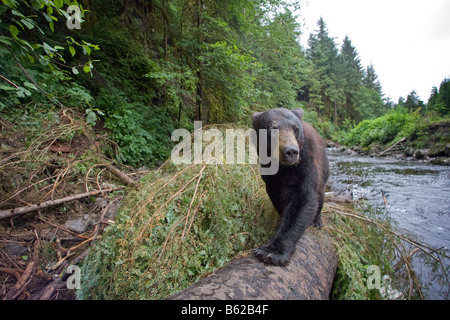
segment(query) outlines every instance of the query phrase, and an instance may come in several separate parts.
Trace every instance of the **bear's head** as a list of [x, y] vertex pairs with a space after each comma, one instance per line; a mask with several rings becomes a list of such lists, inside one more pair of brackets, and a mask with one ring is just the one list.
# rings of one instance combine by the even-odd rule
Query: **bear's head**
[[[302, 123], [303, 113], [302, 109], [289, 110], [284, 108], [278, 108], [260, 112], [255, 112], [252, 117], [253, 127], [256, 130], [258, 142], [260, 140], [261, 134], [267, 134], [267, 155], [271, 154], [271, 136], [277, 128], [278, 132], [278, 145], [279, 163], [286, 166], [296, 165], [301, 160], [300, 155], [304, 142], [304, 133]], [[258, 154], [260, 154], [259, 143], [256, 142]]]

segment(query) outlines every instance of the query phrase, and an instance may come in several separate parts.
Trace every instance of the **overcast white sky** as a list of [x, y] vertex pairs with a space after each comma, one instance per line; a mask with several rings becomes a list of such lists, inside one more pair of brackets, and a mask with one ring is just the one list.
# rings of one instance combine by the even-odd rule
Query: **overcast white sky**
[[309, 37], [309, 33], [317, 30], [317, 22], [321, 15], [327, 24], [330, 36], [335, 38], [339, 48], [344, 38], [347, 34], [359, 53], [364, 68], [372, 62], [378, 75], [385, 95], [391, 97], [394, 102], [398, 101], [399, 95], [405, 98], [414, 89], [426, 104], [433, 86], [439, 87], [441, 81], [450, 76], [450, 0], [303, 0], [301, 10], [302, 33], [301, 42], [305, 46]]

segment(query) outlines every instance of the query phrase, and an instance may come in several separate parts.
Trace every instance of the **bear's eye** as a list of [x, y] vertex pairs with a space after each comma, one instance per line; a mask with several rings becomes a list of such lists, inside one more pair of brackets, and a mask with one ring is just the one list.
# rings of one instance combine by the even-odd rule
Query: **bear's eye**
[[295, 135], [298, 135], [299, 133], [299, 127], [298, 126], [294, 126], [294, 131]]

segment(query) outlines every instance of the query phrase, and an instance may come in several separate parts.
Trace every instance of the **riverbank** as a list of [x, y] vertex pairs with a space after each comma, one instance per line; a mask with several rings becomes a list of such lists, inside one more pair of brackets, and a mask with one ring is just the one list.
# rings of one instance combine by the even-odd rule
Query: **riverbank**
[[[427, 124], [416, 130], [408, 136], [400, 137], [397, 135], [394, 139], [386, 141], [387, 140], [380, 141], [376, 140], [368, 145], [360, 143], [353, 145], [342, 145], [336, 142], [328, 141], [328, 147], [335, 147], [338, 151], [348, 155], [353, 155], [358, 154], [373, 157], [381, 157], [399, 160], [416, 161], [421, 161], [433, 164], [444, 165], [450, 165], [450, 119]], [[352, 141], [348, 139], [347, 142]]]

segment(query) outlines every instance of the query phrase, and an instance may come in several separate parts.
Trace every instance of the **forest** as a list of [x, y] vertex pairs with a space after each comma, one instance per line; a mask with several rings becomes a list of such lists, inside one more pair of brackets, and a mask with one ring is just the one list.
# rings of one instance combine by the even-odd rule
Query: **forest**
[[[108, 224], [106, 212], [125, 197], [124, 188], [136, 186], [136, 180], [151, 172], [143, 180], [141, 190], [131, 190], [114, 230], [122, 237], [130, 236], [122, 225], [136, 229], [145, 248], [135, 253], [142, 259], [149, 254], [142, 234], [151, 238], [156, 231], [140, 229], [158, 223], [160, 235], [153, 241], [163, 247], [159, 257], [170, 260], [179, 244], [192, 229], [196, 235], [189, 235], [199, 248], [181, 248], [180, 257], [200, 257], [187, 266], [180, 261], [158, 279], [148, 279], [147, 287], [154, 291], [156, 281], [167, 286], [146, 298], [163, 298], [180, 285], [186, 287], [202, 274], [222, 265], [241, 250], [247, 250], [264, 241], [273, 220], [261, 197], [255, 210], [248, 202], [255, 194], [260, 195], [258, 182], [252, 181], [253, 173], [242, 168], [218, 169], [186, 167], [184, 180], [167, 162], [174, 144], [170, 136], [175, 129], [194, 130], [194, 121], [202, 121], [204, 126], [215, 125], [249, 127], [253, 112], [280, 107], [291, 109], [303, 107], [305, 120], [311, 123], [326, 140], [368, 151], [376, 143], [386, 148], [408, 138], [414, 148], [428, 147], [429, 126], [447, 127], [450, 111], [450, 79], [443, 79], [440, 87], [431, 88], [428, 101], [421, 101], [414, 90], [396, 103], [386, 98], [374, 65], [364, 66], [349, 36], [340, 43], [330, 36], [326, 21], [321, 17], [305, 48], [300, 44], [302, 1], [266, 0], [118, 0], [1, 0], [0, 12], [0, 212], [79, 194], [89, 200], [73, 205], [59, 205], [57, 220], [38, 214], [35, 227], [45, 241], [18, 255], [26, 262], [36, 249], [48, 261], [57, 261], [52, 270], [58, 270], [66, 259], [98, 237], [101, 223]], [[358, 253], [347, 260], [340, 260], [340, 286], [333, 297], [374, 298], [365, 288], [344, 290], [360, 283], [366, 259], [360, 256], [368, 252], [375, 260], [378, 248], [355, 248]], [[142, 266], [126, 268], [127, 258], [120, 255], [136, 249], [114, 240], [110, 233], [111, 244], [99, 245], [86, 264], [87, 271], [96, 269], [95, 262], [112, 259], [129, 274], [111, 276], [125, 279], [135, 273], [142, 275]], [[93, 287], [103, 287], [110, 279], [89, 278], [81, 298], [139, 298], [141, 284], [135, 284], [134, 296], [126, 296], [122, 283], [109, 285], [110, 292], [91, 293]], [[80, 217], [74, 224], [66, 223], [64, 228], [72, 230], [69, 236], [56, 238], [69, 242], [70, 250], [64, 249], [47, 230], [49, 225], [63, 224], [68, 215], [77, 213]], [[104, 191], [111, 194], [110, 202], [100, 210], [97, 225], [80, 212], [97, 212], [98, 201], [93, 198]], [[252, 210], [260, 211], [261, 229], [249, 224], [247, 219]], [[221, 200], [207, 192], [208, 188], [226, 193], [222, 181], [233, 190]], [[246, 221], [238, 226], [232, 225], [226, 209]], [[165, 196], [146, 209], [147, 194]], [[448, 140], [447, 135], [437, 142], [448, 158]], [[72, 245], [80, 223], [85, 224], [77, 233], [93, 232], [87, 236], [79, 236], [81, 243]], [[25, 288], [11, 290], [8, 297], [18, 298], [25, 294]], [[213, 218], [206, 212], [222, 206], [224, 211]], [[163, 215], [145, 220], [151, 208]], [[381, 232], [372, 235], [380, 245], [385, 246]], [[174, 187], [161, 182], [168, 174], [175, 183]], [[215, 223], [227, 226], [221, 230], [207, 229]], [[87, 250], [75, 258], [79, 263], [87, 254]], [[347, 217], [332, 220], [348, 225]], [[360, 221], [354, 225], [360, 231], [365, 228]], [[2, 278], [2, 289], [12, 280]], [[176, 235], [174, 243], [163, 237]], [[349, 242], [342, 245], [343, 253], [350, 246]], [[135, 208], [143, 217], [133, 216]], [[206, 217], [196, 224], [202, 212]], [[187, 184], [195, 182], [194, 187], [186, 189]], [[215, 184], [213, 175], [221, 175]], [[34, 238], [34, 234], [16, 236]], [[10, 228], [1, 225], [0, 232]], [[84, 227], [95, 224], [94, 230]], [[5, 267], [4, 272], [16, 273]]]
[[[396, 104], [386, 101], [374, 65], [362, 66], [357, 50], [347, 36], [340, 45], [330, 36], [325, 21], [321, 18], [305, 49], [299, 43], [301, 28], [298, 17], [301, 11], [300, 2], [246, 0], [242, 1], [120, 1], [113, 4], [98, 0], [81, 2], [55, 1], [2, 1], [0, 30], [1, 80], [2, 98], [0, 108], [4, 119], [14, 122], [25, 107], [28, 120], [33, 123], [33, 113], [45, 113], [51, 109], [67, 107], [83, 114], [87, 124], [107, 129], [108, 137], [119, 146], [108, 153], [120, 162], [134, 166], [157, 165], [168, 157], [171, 148], [170, 133], [177, 128], [193, 129], [193, 120], [201, 120], [205, 123], [248, 123], [252, 112], [277, 107], [293, 108], [302, 107], [306, 112], [306, 120], [314, 124], [325, 138], [337, 140], [361, 121], [376, 118], [398, 109], [402, 113], [419, 109], [441, 115], [449, 115], [449, 81], [445, 78], [439, 89], [434, 87], [427, 105], [419, 99], [414, 91]], [[69, 28], [69, 22], [76, 14], [80, 15], [79, 28]], [[79, 5], [80, 10], [70, 16], [65, 10], [68, 4]]]

